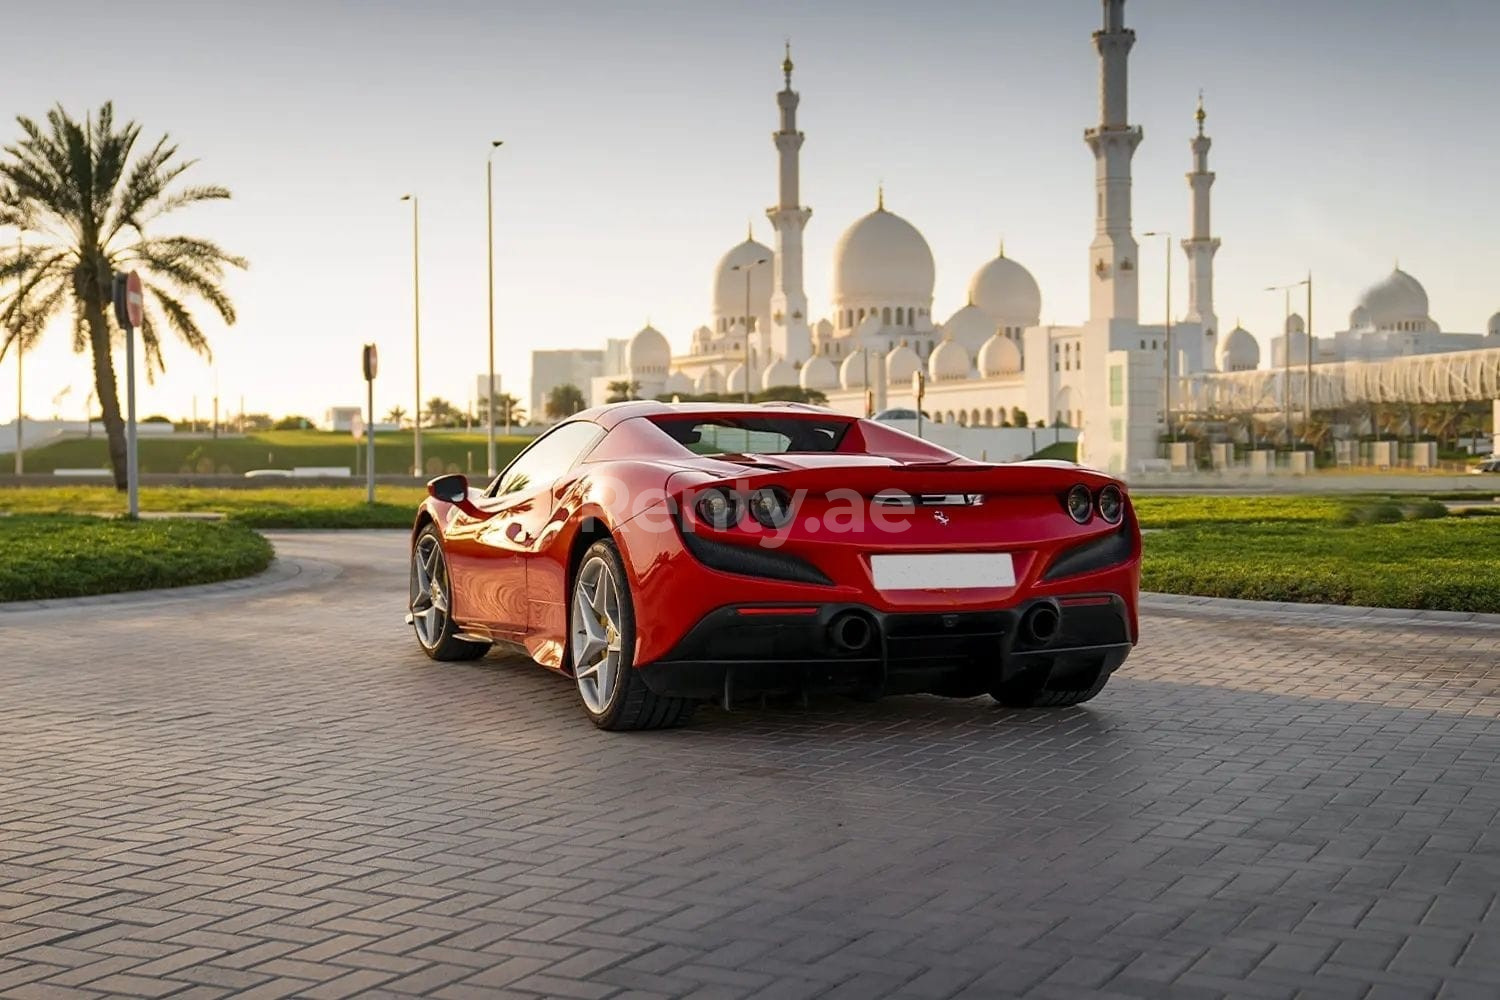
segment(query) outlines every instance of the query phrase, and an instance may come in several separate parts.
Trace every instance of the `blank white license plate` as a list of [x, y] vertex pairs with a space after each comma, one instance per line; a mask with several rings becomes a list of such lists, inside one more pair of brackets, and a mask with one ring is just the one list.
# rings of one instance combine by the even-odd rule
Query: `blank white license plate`
[[1012, 557], [1007, 553], [941, 553], [933, 554], [872, 555], [870, 559], [874, 583], [878, 590], [976, 589], [1014, 586], [1016, 582]]

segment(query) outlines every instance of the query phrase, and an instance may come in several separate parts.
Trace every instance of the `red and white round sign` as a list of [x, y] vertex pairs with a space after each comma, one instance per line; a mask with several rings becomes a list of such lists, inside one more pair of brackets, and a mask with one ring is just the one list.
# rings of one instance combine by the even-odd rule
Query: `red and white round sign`
[[143, 286], [137, 272], [131, 270], [126, 277], [125, 299], [127, 315], [132, 328], [139, 328], [142, 322], [144, 309]]

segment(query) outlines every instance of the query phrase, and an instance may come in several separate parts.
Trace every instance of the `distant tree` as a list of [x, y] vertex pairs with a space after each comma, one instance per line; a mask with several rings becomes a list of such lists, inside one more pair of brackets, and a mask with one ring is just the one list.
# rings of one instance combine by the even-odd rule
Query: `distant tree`
[[298, 430], [305, 429], [311, 426], [311, 421], [304, 417], [299, 415], [289, 415], [276, 420], [270, 429], [277, 430]]
[[586, 400], [581, 390], [575, 385], [569, 383], [554, 387], [548, 393], [545, 405], [546, 416], [552, 419], [561, 419], [578, 412], [586, 407]]
[[636, 399], [640, 389], [639, 382], [630, 380], [609, 382], [607, 388], [609, 395], [606, 400], [607, 403], [616, 403]]
[[113, 273], [131, 270], [141, 271], [147, 300], [140, 334], [147, 381], [164, 370], [161, 336], [168, 329], [201, 357], [211, 355], [206, 337], [184, 299], [204, 300], [227, 325], [236, 322], [236, 311], [223, 286], [225, 270], [247, 268], [247, 261], [200, 237], [147, 235], [147, 229], [168, 213], [204, 202], [228, 199], [231, 192], [221, 186], [176, 184], [195, 161], [177, 158], [178, 147], [165, 136], [136, 155], [141, 129], [135, 122], [116, 123], [111, 103], [77, 121], [58, 105], [41, 122], [18, 116], [22, 139], [6, 147], [0, 162], [0, 224], [27, 234], [20, 248], [8, 240], [0, 249], [0, 280], [14, 289], [0, 304], [0, 357], [17, 338], [28, 349], [56, 315], [69, 314], [74, 351], [91, 350], [94, 378], [117, 489], [126, 489], [126, 440], [114, 368], [115, 329], [111, 311]]
[[1009, 422], [1013, 427], [1023, 428], [1029, 426], [1029, 421], [1027, 413], [1017, 406], [1012, 408]]
[[141, 422], [143, 423], [162, 424], [174, 424], [171, 419], [163, 415], [157, 414], [145, 417]]
[[440, 397], [432, 397], [425, 403], [425, 413], [421, 416], [425, 425], [433, 427], [445, 427], [450, 426], [463, 416], [452, 404]]
[[402, 426], [407, 416], [407, 411], [400, 405], [390, 407], [383, 420], [388, 423], [394, 424], [398, 427]]
[[[507, 427], [524, 422], [526, 418], [524, 407], [520, 400], [511, 393], [500, 393], [493, 397], [497, 424], [503, 424]], [[488, 417], [488, 402], [482, 398], [478, 402], [478, 419], [481, 424], [487, 425]]]
[[253, 413], [241, 415], [241, 423], [244, 430], [249, 431], [267, 431], [273, 428], [274, 421], [270, 415], [262, 413]]
[[1043, 419], [1038, 419], [1035, 423], [1035, 428], [1047, 428], [1047, 422]]

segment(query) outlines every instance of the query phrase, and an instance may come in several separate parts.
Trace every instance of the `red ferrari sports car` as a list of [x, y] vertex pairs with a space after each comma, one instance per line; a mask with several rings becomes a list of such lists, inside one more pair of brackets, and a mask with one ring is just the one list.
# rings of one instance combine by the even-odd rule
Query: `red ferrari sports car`
[[1096, 696], [1136, 642], [1140, 534], [1122, 483], [1067, 462], [978, 463], [880, 423], [799, 404], [738, 405], [631, 402], [583, 411], [536, 438], [487, 488], [471, 488], [462, 474], [433, 479], [412, 534], [409, 620], [425, 653], [438, 660], [476, 659], [496, 643], [520, 647], [536, 661], [573, 678], [588, 716], [606, 730], [679, 725], [704, 700], [734, 701], [750, 694], [833, 689], [866, 697], [914, 691], [970, 698], [985, 692], [1009, 706], [1070, 706]]

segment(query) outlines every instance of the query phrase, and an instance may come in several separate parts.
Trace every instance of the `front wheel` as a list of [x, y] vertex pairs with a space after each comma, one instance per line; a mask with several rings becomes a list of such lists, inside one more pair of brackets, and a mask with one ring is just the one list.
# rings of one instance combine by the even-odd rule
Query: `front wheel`
[[631, 730], [664, 728], [683, 724], [690, 719], [695, 703], [686, 699], [659, 696], [651, 692], [632, 665], [636, 632], [633, 603], [623, 562], [613, 542], [602, 540], [593, 544], [585, 553], [574, 579], [569, 607], [569, 645], [573, 674], [585, 710], [596, 726], [608, 730]]
[[409, 589], [409, 618], [421, 647], [431, 659], [443, 661], [470, 660], [483, 657], [491, 644], [457, 638], [457, 627], [451, 615], [451, 584], [439, 533], [430, 523], [419, 534], [413, 545]]

